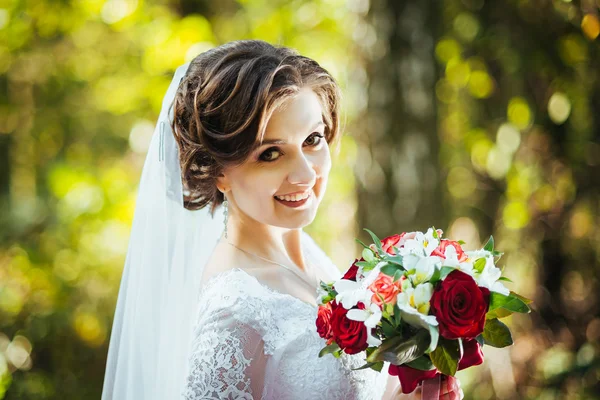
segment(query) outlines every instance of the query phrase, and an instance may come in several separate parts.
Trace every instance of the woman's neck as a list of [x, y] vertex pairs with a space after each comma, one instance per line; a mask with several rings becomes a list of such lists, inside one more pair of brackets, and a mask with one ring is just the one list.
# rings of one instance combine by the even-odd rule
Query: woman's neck
[[251, 226], [247, 224], [238, 224], [230, 220], [228, 224], [228, 237], [222, 239], [244, 250], [277, 263], [288, 265], [292, 263], [302, 270], [306, 270], [306, 261], [304, 258], [302, 248], [302, 236], [303, 232], [301, 228], [295, 229], [289, 229], [263, 225], [257, 226]]

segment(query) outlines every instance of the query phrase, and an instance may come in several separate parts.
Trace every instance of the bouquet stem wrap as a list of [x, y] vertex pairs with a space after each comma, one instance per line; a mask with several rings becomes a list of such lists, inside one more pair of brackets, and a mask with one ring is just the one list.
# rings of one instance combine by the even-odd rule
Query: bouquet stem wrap
[[422, 396], [422, 400], [438, 400], [440, 395], [440, 391], [441, 375], [437, 374], [434, 378], [424, 380], [423, 383]]

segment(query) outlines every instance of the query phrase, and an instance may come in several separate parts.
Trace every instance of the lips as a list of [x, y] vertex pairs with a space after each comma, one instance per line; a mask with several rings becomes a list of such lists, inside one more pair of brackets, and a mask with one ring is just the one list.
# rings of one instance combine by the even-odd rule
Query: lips
[[289, 207], [294, 208], [300, 207], [307, 203], [313, 197], [313, 193], [309, 193], [308, 197], [302, 200], [298, 201], [288, 201], [279, 199], [275, 197], [273, 198], [280, 203]]
[[287, 194], [281, 195], [274, 195], [279, 197], [292, 196], [296, 196], [301, 197], [310, 195], [310, 190], [302, 192], [295, 192]]

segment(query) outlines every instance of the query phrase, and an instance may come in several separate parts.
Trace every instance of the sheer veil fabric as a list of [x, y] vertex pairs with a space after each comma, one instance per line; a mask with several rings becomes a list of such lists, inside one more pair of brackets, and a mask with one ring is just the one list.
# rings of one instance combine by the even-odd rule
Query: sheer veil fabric
[[196, 212], [184, 209], [178, 148], [169, 123], [173, 119], [172, 105], [176, 91], [189, 66], [189, 62], [178, 67], [167, 90], [143, 167], [129, 243], [120, 286], [110, 341], [103, 388], [102, 400], [159, 399], [178, 399], [185, 382], [188, 354], [195, 316], [195, 308], [203, 270], [223, 231], [223, 208], [219, 207], [212, 218], [207, 207]]

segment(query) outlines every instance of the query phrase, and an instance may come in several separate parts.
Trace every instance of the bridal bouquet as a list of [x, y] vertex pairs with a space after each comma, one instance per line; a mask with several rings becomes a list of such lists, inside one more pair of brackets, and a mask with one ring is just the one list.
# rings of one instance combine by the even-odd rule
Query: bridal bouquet
[[381, 240], [370, 230], [366, 229], [375, 242], [368, 246], [356, 239], [364, 247], [361, 259], [357, 259], [339, 281], [331, 283], [321, 282], [316, 323], [318, 333], [327, 342], [318, 357], [331, 354], [338, 358], [342, 353], [353, 354], [366, 350], [366, 364], [356, 369], [371, 368], [380, 372], [384, 361], [390, 362], [389, 373], [399, 378], [403, 393], [411, 393], [423, 380], [442, 375], [454, 376], [456, 371], [483, 363], [482, 346], [505, 347], [513, 343], [510, 331], [500, 319], [515, 313], [528, 313], [531, 301], [507, 289], [502, 282], [509, 281], [494, 264], [503, 254], [494, 250], [494, 240], [491, 236], [482, 250], [463, 251], [464, 242], [443, 239], [441, 230], [430, 228], [425, 232], [412, 232], [392, 235]]

